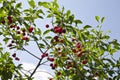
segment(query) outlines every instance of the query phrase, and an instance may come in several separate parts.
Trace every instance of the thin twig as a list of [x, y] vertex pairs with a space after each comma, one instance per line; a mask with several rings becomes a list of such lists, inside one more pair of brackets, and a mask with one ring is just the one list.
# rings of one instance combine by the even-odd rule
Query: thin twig
[[40, 60], [40, 58], [33, 54], [23, 47], [23, 50], [27, 52], [34, 57]]
[[31, 74], [29, 78], [31, 78], [34, 74], [38, 68], [41, 64], [39, 63], [41, 63], [43, 58], [41, 58], [33, 72]]

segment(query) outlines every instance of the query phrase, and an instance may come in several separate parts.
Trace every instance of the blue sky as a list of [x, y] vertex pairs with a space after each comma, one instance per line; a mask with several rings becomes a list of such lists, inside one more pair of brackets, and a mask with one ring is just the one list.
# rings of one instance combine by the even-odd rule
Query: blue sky
[[[97, 25], [97, 21], [95, 20], [95, 16], [106, 17], [106, 19], [103, 25], [103, 28], [102, 29], [107, 32], [109, 30], [111, 30], [112, 33], [110, 35], [112, 39], [118, 39], [119, 43], [120, 41], [120, 35], [119, 37], [120, 31], [120, 21], [119, 23], [120, 15], [120, 9], [119, 11], [120, 5], [120, 0], [58, 0], [58, 2], [60, 6], [64, 6], [66, 10], [70, 9], [73, 14], [75, 14], [75, 18], [80, 19], [82, 22], [83, 20], [83, 25], [79, 26], [81, 27], [88, 24], [94, 27], [98, 26]], [[21, 61], [19, 62], [15, 62], [18, 63], [28, 63], [27, 66], [29, 66], [29, 63], [34, 64], [36, 64], [38, 61], [25, 52], [20, 51], [16, 53], [20, 53], [18, 55], [21, 59]], [[26, 48], [28, 49], [33, 53], [34, 53], [39, 56], [40, 56], [40, 54], [38, 50], [37, 51], [34, 43], [30, 43], [32, 44], [28, 47]], [[26, 2], [27, 0], [23, 1], [25, 0], [18, 0], [23, 2], [23, 8], [28, 7], [28, 4]], [[39, 25], [44, 25], [48, 22], [45, 21], [43, 21], [39, 23], [36, 24]], [[39, 67], [42, 69], [49, 70], [49, 68], [43, 66]], [[120, 53], [116, 53], [115, 56], [116, 58], [120, 57]], [[40, 0], [43, 1], [53, 1], [51, 0]], [[46, 80], [48, 79], [44, 79], [42, 80]], [[33, 47], [34, 45], [34, 49]]]

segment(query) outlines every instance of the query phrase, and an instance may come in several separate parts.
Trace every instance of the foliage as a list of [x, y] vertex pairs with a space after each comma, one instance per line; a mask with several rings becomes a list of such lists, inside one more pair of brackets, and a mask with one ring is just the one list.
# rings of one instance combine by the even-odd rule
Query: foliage
[[[25, 51], [34, 57], [39, 60], [39, 61], [36, 67], [33, 72], [29, 75], [24, 74], [24, 75], [20, 72], [22, 68], [21, 69], [21, 64], [17, 66], [15, 66], [13, 62], [11, 57], [8, 55], [12, 55], [15, 60], [20, 60], [18, 56], [16, 56], [16, 53], [12, 54], [9, 53], [11, 52], [7, 52], [3, 53], [1, 50], [0, 57], [0, 75], [2, 80], [7, 80], [13, 78], [15, 79], [13, 80], [32, 80], [34, 75], [38, 68], [40, 66], [49, 61], [51, 69], [53, 69], [55, 73], [55, 76], [49, 80], [55, 79], [56, 80], [94, 80], [95, 77], [97, 77], [101, 80], [115, 80], [120, 78], [120, 59], [116, 61], [113, 57], [114, 53], [120, 50], [120, 45], [116, 39], [112, 40], [111, 40], [109, 35], [105, 34], [101, 29], [103, 23], [105, 19], [105, 17], [99, 18], [101, 17], [97, 16], [95, 18], [98, 23], [98, 25], [96, 29], [90, 25], [86, 25], [82, 27], [79, 27], [82, 22], [81, 20], [75, 18], [74, 14], [72, 14], [70, 10], [66, 11], [64, 7], [60, 8], [56, 0], [52, 2], [43, 2], [39, 1], [37, 5], [34, 0], [28, 0], [28, 5], [29, 3], [30, 8], [24, 9], [22, 7], [22, 2], [18, 3], [14, 0], [0, 0], [0, 4], [3, 6], [0, 9], [0, 35], [4, 38], [3, 40], [10, 50], [18, 50]], [[31, 41], [35, 42], [37, 45], [41, 53], [41, 57], [39, 57], [35, 55], [25, 48], [25, 46], [29, 46]], [[51, 20], [51, 24], [46, 24], [46, 26], [47, 30], [43, 31], [35, 24], [35, 20], [41, 19], [41, 20], [45, 18], [50, 18]], [[47, 61], [43, 62], [42, 62], [46, 57]], [[105, 55], [109, 55], [111, 58], [106, 57]], [[52, 36], [48, 34], [50, 34], [55, 34]], [[52, 25], [51, 29], [48, 28]], [[7, 73], [7, 78], [6, 76]]]

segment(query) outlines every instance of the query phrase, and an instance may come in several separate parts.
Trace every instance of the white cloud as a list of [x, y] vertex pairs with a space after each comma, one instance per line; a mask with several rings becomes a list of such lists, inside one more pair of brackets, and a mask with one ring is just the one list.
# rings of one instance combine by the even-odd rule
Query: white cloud
[[[35, 73], [33, 77], [34, 77], [34, 80], [50, 80], [48, 78], [52, 77], [49, 73], [45, 73], [48, 71], [45, 69], [38, 68], [37, 72]], [[34, 64], [23, 62], [22, 65], [23, 63], [22, 67], [26, 70], [29, 71], [29, 69], [31, 73], [32, 72], [36, 66]], [[28, 74], [30, 73], [26, 73], [24, 70], [24, 73]]]

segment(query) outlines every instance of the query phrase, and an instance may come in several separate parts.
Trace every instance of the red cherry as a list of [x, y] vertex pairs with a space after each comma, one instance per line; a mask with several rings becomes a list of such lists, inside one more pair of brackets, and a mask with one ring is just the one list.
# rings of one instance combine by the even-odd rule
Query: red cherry
[[72, 42], [73, 42], [77, 39], [74, 38], [72, 38]]
[[20, 60], [17, 56], [15, 59], [15, 60], [19, 61]]
[[11, 47], [12, 45], [13, 44], [9, 44], [8, 47]]
[[54, 40], [58, 40], [58, 36], [54, 36]]
[[53, 64], [53, 63], [51, 63], [50, 65], [52, 68]]
[[48, 55], [48, 53], [45, 53], [46, 58]]
[[10, 24], [12, 23], [12, 17], [8, 16], [7, 18]]
[[12, 56], [12, 57], [16, 57], [16, 53], [15, 52]]
[[26, 34], [27, 33], [23, 32], [22, 35], [25, 36]]
[[77, 48], [81, 48], [81, 43], [79, 41], [76, 45]]
[[62, 48], [58, 47], [58, 51], [62, 50], [60, 49]]
[[14, 40], [12, 40], [11, 43], [14, 43]]
[[73, 49], [72, 52], [76, 53], [77, 52], [76, 49]]
[[46, 28], [49, 28], [49, 26], [50, 25], [46, 24]]
[[50, 58], [48, 57], [47, 59], [52, 62], [54, 61], [54, 58]]
[[21, 29], [19, 28], [21, 27], [17, 26], [17, 30]]
[[78, 57], [81, 57], [82, 55], [81, 51], [80, 53], [77, 54]]
[[17, 26], [13, 25], [10, 25], [10, 28], [15, 28]]
[[62, 27], [55, 26], [53, 30], [55, 32], [61, 34], [63, 33], [63, 31]]
[[86, 64], [88, 62], [86, 60], [82, 60], [82, 64]]
[[52, 66], [52, 69], [55, 69], [55, 66]]
[[25, 32], [27, 30], [23, 29], [22, 32]]
[[42, 58], [46, 57], [46, 55], [44, 54], [42, 54], [41, 57]]
[[22, 40], [29, 40], [29, 38], [27, 37], [23, 37]]
[[17, 31], [17, 34], [20, 34], [20, 31]]
[[32, 27], [31, 27], [28, 29], [29, 33], [32, 33], [34, 28]]

